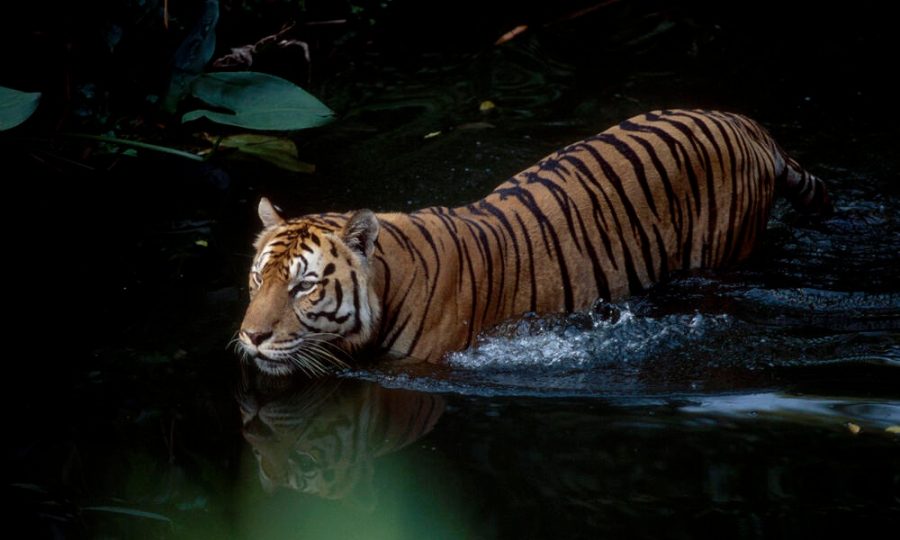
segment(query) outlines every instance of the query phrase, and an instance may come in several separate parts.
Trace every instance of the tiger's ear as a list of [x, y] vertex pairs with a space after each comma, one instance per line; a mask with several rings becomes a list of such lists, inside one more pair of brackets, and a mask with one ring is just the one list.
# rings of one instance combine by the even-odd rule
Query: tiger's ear
[[348, 247], [362, 255], [368, 259], [374, 251], [374, 247], [379, 231], [379, 224], [376, 215], [370, 210], [364, 209], [355, 212], [350, 218], [342, 231], [341, 238]]
[[266, 197], [262, 197], [259, 203], [258, 210], [258, 215], [264, 226], [266, 228], [281, 224], [285, 221], [278, 212], [275, 207]]

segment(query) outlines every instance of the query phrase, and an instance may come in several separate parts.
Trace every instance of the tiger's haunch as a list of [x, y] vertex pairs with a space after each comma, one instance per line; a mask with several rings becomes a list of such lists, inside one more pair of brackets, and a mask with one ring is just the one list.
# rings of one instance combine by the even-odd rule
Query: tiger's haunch
[[741, 115], [713, 111], [669, 110], [638, 115], [597, 135], [561, 149], [503, 183], [483, 199], [459, 208], [431, 207], [408, 213], [329, 213], [284, 220], [266, 198], [259, 203], [259, 214], [265, 228], [254, 243], [257, 251], [250, 273], [251, 300], [239, 334], [243, 354], [263, 371], [278, 375], [301, 371], [316, 375], [346, 364], [360, 351], [400, 359], [439, 361], [445, 353], [470, 346], [480, 331], [527, 312], [546, 313], [585, 309], [598, 299], [616, 300], [666, 278], [673, 271], [726, 266], [744, 260], [764, 233], [776, 188], [803, 211], [824, 216], [832, 210], [825, 185], [785, 154], [761, 125]]

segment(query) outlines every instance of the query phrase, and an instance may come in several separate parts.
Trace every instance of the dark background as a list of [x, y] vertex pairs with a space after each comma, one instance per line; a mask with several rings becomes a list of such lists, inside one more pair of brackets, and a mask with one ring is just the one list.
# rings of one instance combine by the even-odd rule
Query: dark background
[[[658, 1], [452, 2], [222, 2], [215, 57], [274, 32], [290, 19], [302, 23], [294, 36], [310, 44], [311, 63], [294, 51], [274, 51], [260, 58], [254, 69], [278, 74], [306, 88], [338, 113], [330, 126], [293, 134], [302, 160], [317, 165], [315, 174], [293, 175], [262, 164], [219, 160], [196, 163], [152, 152], [129, 156], [65, 136], [71, 132], [118, 135], [181, 148], [196, 148], [196, 130], [217, 131], [217, 126], [183, 124], [157, 107], [171, 69], [172, 54], [199, 11], [200, 2], [169, 2], [174, 15], [169, 31], [160, 26], [158, 12], [142, 15], [140, 2], [17, 2], [3, 19], [0, 85], [44, 93], [38, 112], [26, 124], [0, 135], [0, 161], [3, 165], [8, 302], [7, 349], [11, 441], [6, 445], [12, 476], [49, 489], [48, 501], [70, 508], [97, 498], [129, 464], [117, 456], [147, 453], [150, 470], [176, 455], [190, 475], [205, 464], [232, 468], [241, 451], [232, 394], [237, 362], [226, 346], [236, 331], [246, 299], [245, 283], [259, 195], [270, 196], [291, 214], [367, 207], [377, 210], [407, 210], [428, 205], [465, 203], [574, 137], [589, 135], [631, 115], [656, 108], [696, 107], [735, 110], [758, 118], [797, 157], [821, 177], [869, 178], [887, 198], [898, 196], [899, 147], [894, 76], [899, 48], [895, 19], [884, 3]], [[863, 289], [894, 294], [898, 280], [897, 260], [880, 260], [857, 276]], [[160, 432], [177, 422], [184, 434], [174, 449]], [[529, 29], [506, 44], [493, 45], [500, 36], [522, 23]], [[304, 27], [303, 22], [346, 18], [347, 24]], [[485, 99], [498, 106], [487, 115], [478, 110]], [[110, 49], [110, 36], [121, 30], [121, 39]], [[851, 286], [843, 275], [838, 288]]]
[[[484, 173], [470, 151], [423, 139], [421, 134], [484, 118], [476, 111], [480, 100], [497, 100], [498, 115], [487, 119], [503, 130], [523, 130], [526, 117], [548, 127], [555, 122], [580, 122], [587, 135], [635, 112], [660, 107], [726, 108], [754, 115], [776, 132], [802, 132], [806, 143], [825, 154], [846, 156], [844, 167], [858, 163], [895, 175], [884, 133], [896, 133], [895, 86], [888, 81], [898, 47], [892, 18], [878, 2], [835, 4], [768, 2], [736, 3], [692, 1], [672, 2], [360, 2], [357, 16], [342, 2], [249, 2], [222, 2], [216, 56], [275, 31], [285, 22], [348, 19], [346, 25], [300, 28], [297, 36], [311, 44], [311, 66], [297, 54], [274, 51], [253, 68], [292, 78], [337, 111], [338, 123], [296, 135], [302, 158], [317, 165], [317, 174], [291, 178], [273, 168], [215, 163], [197, 164], [145, 152], [134, 159], [98, 154], [95, 147], [61, 137], [65, 132], [116, 133], [175, 146], [190, 146], [192, 129], [154, 109], [147, 96], [158, 96], [166, 85], [173, 52], [201, 3], [176, 4], [169, 32], [135, 15], [137, 2], [17, 3], [8, 19], [2, 85], [45, 93], [37, 116], [2, 139], [10, 209], [23, 208], [32, 220], [6, 219], [15, 261], [44, 261], [18, 272], [36, 299], [17, 306], [23, 320], [15, 333], [28, 334], [49, 317], [63, 316], [64, 324], [54, 324], [55, 342], [90, 347], [109, 343], [138, 322], [122, 313], [138, 307], [142, 317], [161, 310], [170, 321], [168, 299], [184, 300], [234, 283], [242, 273], [254, 225], [252, 201], [265, 192], [293, 213], [369, 206], [381, 210], [399, 206], [379, 193], [385, 180], [404, 186], [412, 207], [466, 202], [565, 141], [552, 139], [523, 142], [522, 162]], [[204, 222], [212, 248], [181, 253], [164, 236], [191, 220]], [[517, 101], [518, 95], [503, 96], [503, 84], [515, 85], [523, 67], [543, 75], [535, 84], [553, 95]], [[403, 104], [408, 87], [419, 85], [433, 108]], [[506, 46], [492, 45], [501, 34], [523, 23], [530, 29]], [[384, 111], [366, 106], [390, 99], [394, 91], [400, 104]], [[107, 45], [112, 26], [125, 29], [114, 51]], [[466, 179], [455, 178], [450, 162], [473, 169]]]

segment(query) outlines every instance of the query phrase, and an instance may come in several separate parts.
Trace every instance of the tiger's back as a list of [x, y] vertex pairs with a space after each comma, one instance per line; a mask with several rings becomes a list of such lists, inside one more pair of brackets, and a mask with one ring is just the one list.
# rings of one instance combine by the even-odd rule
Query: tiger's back
[[[526, 312], [544, 313], [584, 309], [599, 298], [615, 300], [662, 280], [673, 271], [726, 266], [746, 258], [765, 229], [777, 187], [798, 206], [812, 213], [827, 213], [831, 207], [824, 185], [789, 158], [762, 127], [744, 116], [721, 112], [676, 110], [647, 113], [557, 151], [503, 183], [483, 199], [459, 208], [431, 207], [407, 214], [376, 214], [366, 228], [375, 232], [371, 253], [360, 258], [373, 310], [379, 312], [365, 344], [346, 348], [369, 347], [382, 354], [437, 361], [444, 353], [471, 345], [479, 331]], [[323, 233], [341, 237], [358, 222], [358, 214], [328, 214], [285, 222], [287, 227], [317, 222]], [[335, 303], [334, 317], [341, 315], [342, 306]]]

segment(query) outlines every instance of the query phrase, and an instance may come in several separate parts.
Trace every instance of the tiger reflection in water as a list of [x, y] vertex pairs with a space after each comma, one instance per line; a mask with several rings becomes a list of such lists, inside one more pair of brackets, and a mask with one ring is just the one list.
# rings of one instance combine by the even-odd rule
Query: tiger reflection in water
[[245, 370], [238, 396], [241, 411], [243, 436], [250, 445], [257, 460], [260, 481], [267, 492], [285, 488], [329, 499], [347, 499], [359, 506], [374, 506], [373, 489], [374, 459], [401, 449], [429, 433], [443, 413], [445, 401], [439, 396], [403, 390], [387, 390], [373, 383], [344, 379], [309, 381], [271, 378]]

